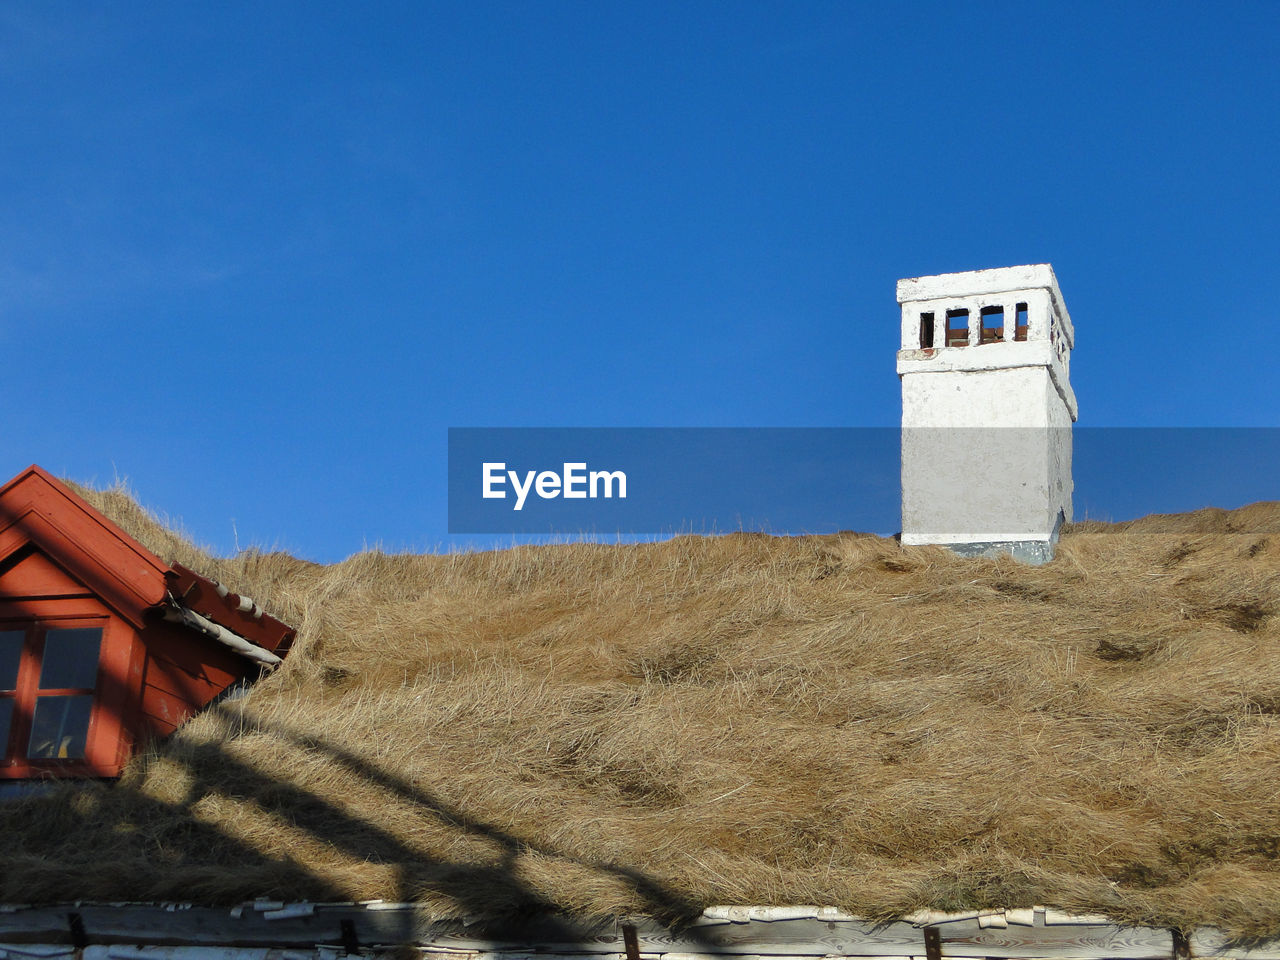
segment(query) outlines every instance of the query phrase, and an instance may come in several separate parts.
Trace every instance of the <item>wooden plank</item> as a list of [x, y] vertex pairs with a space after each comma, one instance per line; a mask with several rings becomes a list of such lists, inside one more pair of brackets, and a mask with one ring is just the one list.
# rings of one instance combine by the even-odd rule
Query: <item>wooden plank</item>
[[170, 731], [182, 723], [196, 711], [181, 698], [168, 693], [156, 687], [145, 685], [143, 688], [140, 708], [143, 715], [152, 721], [153, 729]]
[[903, 922], [879, 925], [862, 922], [795, 919], [685, 929], [676, 935], [661, 927], [637, 927], [642, 952], [745, 953], [763, 956], [817, 956], [828, 955], [855, 956], [924, 955], [924, 935], [920, 929]]
[[1015, 926], [982, 928], [976, 920], [941, 926], [942, 956], [1006, 958], [1042, 957], [1094, 959], [1119, 958], [1126, 960], [1168, 960], [1172, 957], [1173, 939], [1170, 931], [1162, 928], [1083, 924], [1036, 927]]
[[241, 596], [230, 591], [225, 597], [218, 594], [216, 583], [178, 563], [173, 563], [170, 575], [174, 591], [188, 607], [270, 651], [283, 653], [293, 641], [294, 632], [292, 628], [258, 608], [258, 615], [254, 616], [251, 610], [242, 610]]
[[[484, 925], [430, 922], [409, 905], [399, 904], [372, 909], [361, 905], [281, 905], [265, 903], [238, 908], [239, 917], [226, 909], [199, 907], [166, 910], [163, 906], [87, 904], [32, 908], [0, 913], [0, 943], [65, 944], [72, 942], [70, 914], [78, 914], [86, 942], [99, 945], [268, 947], [310, 949], [321, 945], [342, 946], [345, 925], [363, 947], [409, 943], [436, 952], [583, 954], [621, 958], [629, 951], [619, 922], [576, 924], [554, 918]], [[781, 960], [821, 957], [922, 957], [926, 954], [925, 930], [903, 922], [885, 924], [800, 918], [687, 927], [677, 933], [651, 920], [634, 919], [636, 951], [641, 955], [674, 954], [707, 957], [745, 955]], [[984, 928], [976, 918], [926, 928], [937, 933], [939, 958], [1051, 958], [1055, 960], [1170, 960], [1173, 948], [1172, 934], [1166, 929], [1084, 924], [1075, 926]], [[1201, 931], [1191, 937], [1193, 956], [1227, 956], [1243, 960], [1280, 960], [1280, 945], [1244, 949]]]
[[0, 594], [8, 600], [20, 600], [40, 598], [92, 597], [91, 591], [33, 546], [18, 550], [15, 558], [8, 558], [0, 567]]
[[141, 633], [141, 637], [146, 649], [145, 684], [181, 698], [186, 704], [185, 717], [205, 706], [230, 686], [259, 671], [257, 667], [218, 644], [192, 631], [157, 622]]
[[216, 642], [193, 631], [168, 624], [155, 624], [142, 635], [150, 656], [162, 663], [164, 668], [175, 682], [190, 685], [182, 692], [195, 692], [206, 688], [219, 692], [246, 675], [244, 660]]
[[901, 919], [919, 927], [932, 926], [940, 924], [976, 919], [980, 916], [980, 911], [975, 910], [958, 912], [948, 911], [920, 910], [905, 916]]
[[[537, 923], [523, 922], [517, 926], [466, 927], [425, 921], [412, 907], [372, 910], [359, 906], [317, 904], [310, 915], [268, 919], [263, 911], [244, 909], [238, 919], [225, 909], [194, 907], [174, 911], [143, 905], [118, 906], [85, 904], [74, 907], [40, 907], [0, 914], [0, 943], [70, 943], [69, 914], [78, 913], [87, 941], [97, 944], [271, 946], [287, 947], [342, 943], [342, 920], [350, 922], [362, 945], [414, 943], [452, 950], [492, 952], [497, 947], [581, 953], [626, 952], [618, 923], [575, 925], [548, 918]], [[637, 948], [643, 953], [751, 953], [763, 956], [870, 956], [923, 954], [922, 931], [902, 922], [880, 927], [863, 924], [796, 920], [688, 929], [677, 935], [657, 923], [636, 921]]]
[[[925, 931], [905, 923], [878, 925], [849, 922], [824, 922], [816, 920], [793, 920], [717, 927], [697, 931], [697, 946], [691, 945], [692, 929], [677, 935], [647, 930], [640, 931], [641, 950], [655, 952], [749, 953], [764, 956], [792, 955], [811, 956], [822, 954], [850, 956], [919, 955], [925, 952]], [[983, 927], [976, 917], [927, 928], [938, 932], [940, 957], [993, 958], [1045, 957], [1088, 960], [1168, 960], [1172, 955], [1172, 936], [1168, 929], [1088, 925], [1044, 927]]]
[[[82, 952], [82, 960], [268, 960], [272, 948], [164, 946], [141, 947], [133, 945], [113, 945], [87, 946]], [[307, 956], [316, 956], [313, 952], [307, 950]]]
[[192, 689], [197, 685], [188, 673], [161, 656], [152, 655], [145, 657], [144, 683], [186, 701], [192, 701]]
[[1051, 908], [1046, 908], [1044, 921], [1046, 925], [1108, 925], [1113, 922], [1105, 915], [1095, 914], [1076, 914]]
[[433, 944], [452, 949], [492, 951], [500, 938], [506, 938], [513, 946], [564, 943], [596, 953], [600, 944], [613, 945], [619, 953], [623, 948], [617, 925], [612, 923], [591, 927], [570, 927], [550, 919], [521, 925], [520, 929], [469, 928], [457, 923], [433, 923], [420, 916], [411, 905], [374, 911], [359, 905], [315, 905], [311, 913], [297, 916], [292, 909], [272, 920], [267, 914], [276, 910], [241, 908], [239, 917], [223, 908], [185, 906], [177, 910], [159, 905], [80, 904], [29, 908], [0, 913], [0, 943], [55, 944], [72, 943], [70, 917], [77, 914], [85, 939], [92, 944], [306, 948], [322, 945], [341, 945], [344, 939], [343, 924], [350, 924], [361, 945], [400, 944]]
[[64, 618], [81, 619], [79, 618], [110, 616], [113, 611], [95, 597], [58, 598], [30, 598], [19, 600], [12, 600], [6, 596], [0, 596], [0, 620], [45, 620], [54, 621]]
[[101, 765], [115, 767], [117, 772], [121, 766], [121, 742], [133, 739], [133, 733], [128, 726], [128, 716], [131, 704], [138, 696], [137, 686], [131, 684], [130, 665], [136, 641], [136, 632], [130, 624], [117, 617], [112, 617], [101, 623], [103, 634], [100, 650], [97, 691], [93, 722], [89, 735], [86, 756]]
[[1195, 957], [1226, 957], [1238, 960], [1280, 960], [1280, 940], [1264, 941], [1240, 941], [1227, 937], [1222, 931], [1212, 928], [1202, 928], [1191, 933], [1188, 938], [1191, 955]]

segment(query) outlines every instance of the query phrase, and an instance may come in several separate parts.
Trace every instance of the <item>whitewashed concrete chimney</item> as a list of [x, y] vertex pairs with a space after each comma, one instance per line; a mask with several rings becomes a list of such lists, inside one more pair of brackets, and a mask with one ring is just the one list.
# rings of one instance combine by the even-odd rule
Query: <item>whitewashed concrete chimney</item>
[[1074, 329], [1050, 264], [1037, 264], [904, 279], [897, 283], [897, 300], [901, 307], [901, 346], [896, 361], [902, 387], [902, 543], [944, 545], [966, 556], [1007, 552], [1030, 563], [1051, 560], [1061, 525], [1072, 518], [1071, 425], [1077, 418], [1077, 403], [1069, 381], [1070, 354], [1074, 344]]

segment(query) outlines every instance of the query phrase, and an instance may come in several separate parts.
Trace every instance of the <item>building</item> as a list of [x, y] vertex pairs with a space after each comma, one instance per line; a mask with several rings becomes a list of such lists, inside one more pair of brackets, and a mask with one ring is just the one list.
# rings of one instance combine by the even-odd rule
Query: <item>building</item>
[[1077, 418], [1077, 404], [1068, 378], [1075, 331], [1050, 264], [1038, 264], [904, 279], [896, 287], [901, 310], [901, 341], [896, 363], [902, 391], [902, 542], [909, 545], [942, 544], [964, 555], [1005, 552], [1037, 564], [1051, 559], [1061, 525], [1072, 518], [1071, 425]]
[[130, 755], [144, 742], [167, 734], [218, 697], [279, 664], [293, 638], [293, 630], [260, 610], [253, 602], [179, 564], [167, 565], [47, 472], [33, 465], [0, 489], [0, 742], [5, 746], [0, 768], [0, 788], [48, 778], [117, 776]]
[[[1280, 960], [1274, 788], [1280, 664], [1258, 653], [1280, 639], [1280, 503], [1066, 531], [1052, 566], [965, 559], [871, 535], [677, 537], [660, 543], [551, 545], [465, 554], [359, 554], [327, 567], [274, 552], [236, 569], [241, 587], [277, 598], [301, 629], [283, 670], [232, 701], [208, 703], [182, 733], [135, 757], [118, 783], [86, 782], [0, 807], [0, 960], [333, 960], [345, 956], [447, 960], [836, 960], [1020, 960], [1189, 960], [1193, 957]], [[144, 705], [152, 668], [189, 691], [218, 664], [249, 679], [290, 643], [289, 631], [210, 579], [161, 560], [176, 540], [120, 498], [92, 502], [34, 468], [0, 491], [0, 598], [21, 642], [11, 715], [39, 711], [39, 697], [85, 696], [86, 686], [20, 688], [42, 672], [50, 631], [102, 628], [102, 639], [61, 660], [108, 690], [109, 662], [142, 663], [141, 675], [118, 687], [122, 716]], [[78, 772], [72, 739], [65, 757], [25, 757], [45, 774]]]

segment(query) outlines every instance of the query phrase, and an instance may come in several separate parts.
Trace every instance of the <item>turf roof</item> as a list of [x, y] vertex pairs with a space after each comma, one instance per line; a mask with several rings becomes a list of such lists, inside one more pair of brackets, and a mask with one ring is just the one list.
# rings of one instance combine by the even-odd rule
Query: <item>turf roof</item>
[[1221, 925], [1236, 933], [1280, 933], [1280, 503], [1069, 529], [1052, 564], [1034, 568], [1003, 559], [968, 560], [867, 535], [681, 537], [658, 544], [545, 546], [446, 556], [364, 553], [327, 567], [262, 551], [215, 559], [153, 520], [123, 491], [83, 494], [152, 550], [230, 584], [300, 630], [286, 665], [240, 700], [221, 704], [131, 763], [119, 785], [69, 788], [0, 807], [5, 838], [0, 900], [179, 900], [220, 903], [256, 898], [414, 901], [439, 918], [533, 912], [688, 918], [709, 904], [827, 904], [881, 919], [925, 908], [1049, 906], [1168, 926]]

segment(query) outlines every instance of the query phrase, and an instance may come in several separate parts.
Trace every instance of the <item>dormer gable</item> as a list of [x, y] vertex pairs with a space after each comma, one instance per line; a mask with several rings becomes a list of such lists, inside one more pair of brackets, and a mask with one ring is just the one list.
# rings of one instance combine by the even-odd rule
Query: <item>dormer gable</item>
[[90, 505], [38, 466], [32, 465], [0, 489], [0, 570], [8, 559], [31, 545], [137, 628], [144, 626], [144, 612], [165, 602], [167, 565]]
[[0, 781], [52, 777], [116, 775], [137, 745], [152, 737], [166, 735], [227, 690], [277, 666], [291, 643], [294, 630], [263, 612], [256, 603], [182, 565], [168, 565], [61, 482], [34, 465], [0, 488]]

